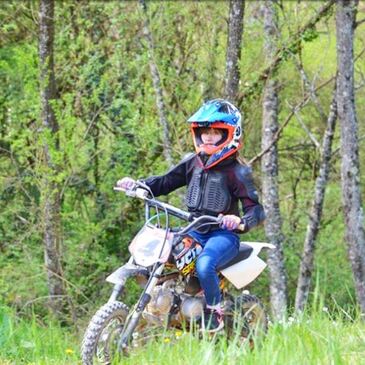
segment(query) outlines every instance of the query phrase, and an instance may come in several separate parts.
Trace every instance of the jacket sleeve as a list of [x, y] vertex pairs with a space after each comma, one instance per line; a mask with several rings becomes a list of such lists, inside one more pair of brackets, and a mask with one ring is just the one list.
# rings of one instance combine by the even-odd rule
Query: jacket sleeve
[[241, 221], [245, 226], [244, 232], [248, 231], [254, 227], [262, 223], [265, 219], [265, 215], [263, 207], [259, 202], [258, 194], [253, 181], [251, 169], [247, 166], [239, 165], [235, 170], [236, 184], [235, 189], [235, 193], [241, 202], [244, 215], [241, 219]]
[[170, 169], [166, 174], [159, 176], [152, 176], [142, 180], [150, 187], [152, 192], [155, 196], [166, 195], [180, 187], [187, 185], [187, 165], [191, 159], [196, 156], [192, 154], [185, 158], [178, 164]]

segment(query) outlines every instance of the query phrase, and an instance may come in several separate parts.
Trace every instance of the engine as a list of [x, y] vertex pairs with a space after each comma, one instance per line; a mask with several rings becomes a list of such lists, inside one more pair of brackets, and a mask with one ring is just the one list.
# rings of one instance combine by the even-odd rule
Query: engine
[[145, 309], [143, 313], [143, 317], [149, 322], [161, 325], [161, 324], [165, 323], [168, 318], [170, 312], [172, 312], [173, 306], [176, 305], [177, 297], [173, 289], [165, 287], [163, 286], [156, 286], [151, 294], [151, 299]]
[[190, 320], [196, 320], [201, 317], [203, 310], [205, 306], [205, 300], [203, 296], [191, 297], [193, 296], [186, 295], [184, 299], [182, 301], [180, 307], [180, 311], [181, 315], [186, 321], [190, 322]]
[[172, 280], [167, 282], [162, 285], [156, 286], [151, 294], [151, 299], [143, 313], [143, 317], [152, 324], [160, 325], [164, 324], [168, 320], [170, 320], [172, 325], [180, 324], [184, 320], [189, 322], [193, 319], [198, 319], [201, 315], [205, 305], [205, 300], [203, 295], [192, 296], [184, 292], [178, 294], [177, 292], [181, 292], [183, 290], [176, 290], [175, 287], [176, 282]]

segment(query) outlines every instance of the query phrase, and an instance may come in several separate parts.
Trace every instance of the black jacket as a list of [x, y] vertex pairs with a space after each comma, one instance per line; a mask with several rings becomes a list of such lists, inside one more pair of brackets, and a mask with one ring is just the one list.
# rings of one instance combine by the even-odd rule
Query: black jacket
[[[243, 217], [241, 219], [245, 226], [244, 233], [261, 223], [265, 218], [264, 210], [258, 199], [258, 195], [252, 179], [251, 169], [247, 166], [243, 165], [233, 156], [208, 169], [204, 168], [204, 165], [200, 156], [196, 154], [192, 154], [168, 171], [165, 175], [159, 176], [152, 176], [144, 180], [147, 185], [151, 188], [152, 192], [155, 196], [166, 195], [178, 188], [184, 186], [188, 186], [185, 202], [190, 212], [197, 216], [207, 214], [216, 216], [221, 213], [224, 214], [232, 214]], [[243, 216], [239, 213], [239, 200], [242, 204]]]

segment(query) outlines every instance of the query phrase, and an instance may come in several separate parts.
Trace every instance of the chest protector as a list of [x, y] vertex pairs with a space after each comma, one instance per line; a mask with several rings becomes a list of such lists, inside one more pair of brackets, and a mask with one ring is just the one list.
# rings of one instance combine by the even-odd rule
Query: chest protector
[[230, 208], [231, 200], [231, 195], [228, 186], [226, 176], [221, 173], [222, 172], [209, 170], [205, 171], [200, 168], [195, 168], [188, 186], [185, 202], [189, 210], [193, 212], [198, 212], [204, 214], [216, 215], [220, 213], [225, 213]]

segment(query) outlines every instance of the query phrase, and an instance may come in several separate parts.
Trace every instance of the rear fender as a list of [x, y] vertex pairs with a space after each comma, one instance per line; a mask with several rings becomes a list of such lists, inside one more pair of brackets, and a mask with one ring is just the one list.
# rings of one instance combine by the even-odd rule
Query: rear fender
[[258, 256], [262, 248], [275, 249], [276, 247], [276, 246], [270, 243], [258, 242], [248, 242], [244, 241], [246, 242], [240, 242], [242, 243], [251, 246], [253, 249], [253, 251], [251, 255], [255, 255]]
[[246, 286], [258, 277], [265, 268], [267, 266], [265, 262], [261, 259], [258, 256], [262, 248], [275, 249], [274, 245], [269, 243], [255, 242], [242, 242], [245, 244], [250, 246], [254, 249], [251, 254], [248, 258], [228, 267], [221, 271], [221, 272], [237, 289], [241, 289]]

